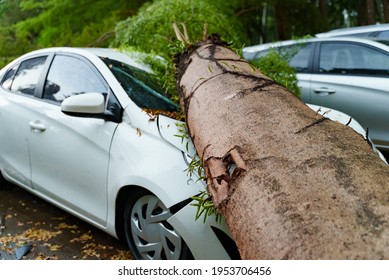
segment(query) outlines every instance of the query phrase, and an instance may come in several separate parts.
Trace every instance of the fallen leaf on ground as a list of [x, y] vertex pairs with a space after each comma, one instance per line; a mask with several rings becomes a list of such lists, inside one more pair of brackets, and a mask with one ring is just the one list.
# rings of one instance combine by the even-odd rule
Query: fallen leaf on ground
[[54, 228], [59, 229], [72, 229], [74, 230], [78, 228], [78, 226], [76, 225], [69, 225], [65, 223], [61, 223]]
[[117, 250], [117, 254], [114, 255], [109, 259], [114, 260], [132, 260], [133, 258], [129, 251], [123, 250]]
[[62, 231], [56, 231], [56, 232], [43, 229], [38, 229], [32, 228], [25, 231], [25, 232], [20, 235], [26, 239], [27, 239], [39, 241], [44, 241], [54, 237], [62, 233]]
[[71, 243], [75, 242], [79, 242], [84, 243], [88, 241], [93, 239], [92, 234], [91, 236], [90, 231], [87, 232], [89, 233], [85, 233], [83, 234], [78, 238], [74, 238], [71, 240], [70, 241]]

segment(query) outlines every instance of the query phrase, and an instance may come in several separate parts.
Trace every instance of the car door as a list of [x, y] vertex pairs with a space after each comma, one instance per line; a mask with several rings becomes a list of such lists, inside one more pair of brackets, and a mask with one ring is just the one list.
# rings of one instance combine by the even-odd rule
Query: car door
[[105, 223], [107, 212], [107, 174], [109, 159], [109, 151], [111, 142], [117, 123], [94, 118], [81, 118], [69, 116], [61, 112], [60, 105], [63, 100], [71, 95], [93, 92], [108, 94], [110, 90], [107, 84], [93, 65], [85, 59], [74, 55], [56, 54], [49, 69], [42, 91], [42, 98], [39, 105], [34, 108], [34, 115], [30, 116], [29, 123], [32, 129], [28, 138], [29, 143], [31, 166], [31, 179], [33, 187], [43, 196], [60, 206], [80, 215], [89, 220], [101, 225]]
[[34, 114], [34, 107], [37, 104], [34, 96], [39, 79], [44, 69], [47, 58], [47, 54], [36, 57], [27, 59], [13, 66], [5, 74], [1, 82], [0, 105], [0, 156], [3, 175], [17, 183], [27, 188], [31, 188], [31, 174], [28, 139], [30, 132], [29, 122]]
[[378, 147], [389, 146], [389, 112], [388, 108], [389, 104], [389, 54], [372, 47], [360, 44], [349, 42], [321, 42], [319, 51], [317, 55], [318, 60], [314, 72], [311, 77], [310, 101], [314, 104], [336, 109], [346, 113], [354, 118], [366, 129], [368, 128], [370, 137]]

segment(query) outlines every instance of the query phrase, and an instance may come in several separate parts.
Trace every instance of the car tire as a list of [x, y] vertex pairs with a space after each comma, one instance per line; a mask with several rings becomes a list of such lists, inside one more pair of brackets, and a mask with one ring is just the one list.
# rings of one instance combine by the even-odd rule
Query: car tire
[[134, 193], [130, 194], [125, 204], [123, 217], [124, 219], [124, 234], [126, 242], [132, 254], [135, 259], [164, 260], [193, 259], [192, 255], [188, 247], [180, 235], [167, 221], [172, 215], [169, 209], [164, 206], [159, 198], [147, 191], [142, 189]]

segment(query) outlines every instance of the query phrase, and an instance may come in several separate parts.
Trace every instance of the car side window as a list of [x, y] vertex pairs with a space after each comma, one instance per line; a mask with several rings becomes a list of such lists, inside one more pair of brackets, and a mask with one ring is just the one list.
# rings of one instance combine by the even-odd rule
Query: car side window
[[108, 89], [104, 82], [100, 79], [95, 71], [83, 60], [72, 56], [62, 55], [56, 55], [53, 60], [44, 86], [43, 99], [49, 100], [60, 103], [65, 99], [71, 96], [89, 92], [108, 93]]
[[383, 39], [388, 40], [389, 38], [389, 31], [382, 31], [381, 33], [380, 31], [376, 37], [380, 39]]
[[296, 71], [301, 73], [308, 72], [308, 68], [313, 45], [310, 43], [301, 43], [288, 48], [285, 50], [288, 57], [288, 52], [290, 57], [290, 58], [287, 57], [290, 66], [296, 69]]
[[319, 72], [322, 73], [351, 74], [374, 75], [382, 75], [387, 76], [389, 72], [389, 56], [386, 54], [376, 49], [358, 44], [336, 43], [322, 43], [320, 53]]
[[271, 48], [264, 51], [261, 51], [256, 54], [255, 55], [254, 59], [259, 59], [267, 55], [270, 51], [274, 51], [278, 53], [287, 61], [289, 65], [293, 68], [299, 73], [304, 73], [309, 71], [308, 67], [309, 67], [310, 58], [313, 48], [313, 43], [308, 43], [302, 42], [300, 43], [294, 44], [286, 46], [278, 47]]
[[[313, 48], [313, 43], [308, 43], [302, 42], [286, 46], [276, 47], [270, 50], [278, 52], [286, 60], [287, 60], [289, 65], [293, 68], [299, 73], [304, 73], [309, 71], [308, 67], [309, 67], [310, 58]], [[266, 52], [261, 52], [261, 54], [255, 57], [257, 58], [265, 56], [269, 50], [264, 51]]]
[[34, 95], [35, 91], [37, 85], [43, 69], [47, 56], [43, 56], [26, 60], [22, 62], [18, 65], [14, 67], [8, 72], [4, 78], [2, 85], [5, 88], [13, 92], [18, 92], [30, 95]]
[[3, 79], [2, 83], [2, 87], [9, 90], [11, 89], [12, 83], [15, 76], [17, 70], [20, 65], [21, 64], [18, 64], [15, 66], [7, 72]]

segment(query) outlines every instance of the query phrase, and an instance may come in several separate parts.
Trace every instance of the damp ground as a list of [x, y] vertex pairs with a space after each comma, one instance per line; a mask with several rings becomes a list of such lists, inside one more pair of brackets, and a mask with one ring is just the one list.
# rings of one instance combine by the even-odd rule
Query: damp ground
[[50, 204], [22, 189], [12, 184], [1, 182], [0, 185], [0, 259], [15, 259], [44, 260], [48, 259], [69, 260], [98, 259], [110, 260], [125, 259], [133, 259], [126, 247], [116, 239], [98, 229]]

